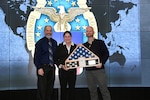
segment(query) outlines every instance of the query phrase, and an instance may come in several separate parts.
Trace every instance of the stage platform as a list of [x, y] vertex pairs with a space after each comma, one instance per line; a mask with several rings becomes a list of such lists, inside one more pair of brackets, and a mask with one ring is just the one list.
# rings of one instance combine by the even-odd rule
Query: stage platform
[[[150, 88], [148, 87], [110, 87], [109, 89], [111, 94], [112, 100], [146, 100], [150, 99]], [[0, 91], [0, 96], [1, 100], [37, 100], [36, 97], [36, 89], [30, 89], [26, 90], [12, 90]], [[76, 100], [90, 100], [89, 95], [88, 89], [86, 88], [76, 88]], [[53, 100], [59, 100], [59, 89], [54, 89], [54, 91]], [[101, 98], [101, 96], [99, 97]], [[103, 99], [99, 99], [101, 100]]]

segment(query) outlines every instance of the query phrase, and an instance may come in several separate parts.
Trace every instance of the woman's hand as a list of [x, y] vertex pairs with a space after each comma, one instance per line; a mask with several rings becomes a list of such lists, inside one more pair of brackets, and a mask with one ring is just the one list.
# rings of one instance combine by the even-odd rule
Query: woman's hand
[[62, 68], [67, 71], [70, 70], [64, 65], [62, 65]]

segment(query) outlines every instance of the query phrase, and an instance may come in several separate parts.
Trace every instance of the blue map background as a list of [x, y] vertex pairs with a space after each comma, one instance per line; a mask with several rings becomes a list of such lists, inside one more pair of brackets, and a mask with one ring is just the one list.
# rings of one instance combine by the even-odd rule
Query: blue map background
[[[104, 40], [108, 48], [110, 53], [110, 57], [106, 64], [106, 70], [108, 77], [108, 86], [112, 87], [115, 86], [119, 87], [121, 86], [125, 87], [132, 86], [132, 87], [136, 86], [150, 86], [150, 82], [147, 82], [146, 73], [143, 78], [143, 70], [147, 72], [148, 71], [140, 67], [142, 62], [143, 64], [142, 54], [147, 55], [148, 52], [141, 52], [142, 47], [146, 47], [141, 41], [141, 33], [144, 32], [145, 27], [140, 26], [140, 5], [142, 5], [139, 0], [87, 0], [87, 5], [92, 7], [91, 11], [93, 12], [96, 18], [99, 30], [99, 39]], [[36, 5], [36, 0], [30, 0], [22, 1], [24, 0], [16, 1], [9, 0], [5, 1], [1, 0], [0, 3], [0, 27], [1, 25], [0, 34], [0, 46], [1, 44], [0, 51], [1, 51], [0, 56], [0, 90], [17, 89], [22, 89], [26, 88], [27, 89], [36, 88], [36, 79], [35, 68], [32, 60], [32, 56], [30, 51], [28, 51], [26, 44], [26, 25], [28, 17], [30, 13], [33, 9], [30, 7]], [[86, 85], [85, 76], [83, 72], [82, 74], [77, 77], [77, 87], [85, 87]], [[145, 66], [148, 66], [149, 57], [145, 60], [144, 58]], [[56, 80], [55, 87], [59, 87], [58, 77]], [[142, 35], [144, 39], [146, 44], [147, 41], [145, 39], [148, 37]], [[143, 31], [140, 33], [141, 28]], [[147, 69], [150, 67], [146, 67]]]

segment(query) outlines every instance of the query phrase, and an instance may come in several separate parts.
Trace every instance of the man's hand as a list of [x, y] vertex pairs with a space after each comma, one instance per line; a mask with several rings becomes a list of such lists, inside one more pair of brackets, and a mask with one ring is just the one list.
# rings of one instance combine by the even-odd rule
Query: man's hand
[[44, 73], [43, 68], [39, 68], [41, 69], [38, 69], [38, 74], [42, 76], [44, 76]]
[[102, 67], [102, 63], [100, 63], [95, 67], [97, 68], [101, 68]]

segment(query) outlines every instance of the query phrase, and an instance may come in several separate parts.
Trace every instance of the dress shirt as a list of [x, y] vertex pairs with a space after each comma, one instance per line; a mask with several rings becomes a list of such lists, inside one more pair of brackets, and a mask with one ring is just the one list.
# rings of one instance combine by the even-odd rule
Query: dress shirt
[[[35, 45], [35, 46], [34, 61], [35, 65], [38, 69], [41, 68], [42, 65], [45, 64], [49, 64], [49, 49], [48, 51], [49, 46], [48, 42], [49, 42], [48, 38], [44, 37], [40, 39]], [[50, 39], [52, 44], [52, 48], [53, 56], [55, 56], [55, 51], [57, 46], [57, 42], [52, 38]]]

